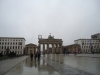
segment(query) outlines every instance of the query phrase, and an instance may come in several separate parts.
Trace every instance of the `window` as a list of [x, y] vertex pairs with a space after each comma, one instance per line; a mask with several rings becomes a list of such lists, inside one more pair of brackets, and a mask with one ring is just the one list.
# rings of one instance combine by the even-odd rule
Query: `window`
[[12, 43], [9, 44], [12, 45]]
[[6, 50], [6, 45], [5, 48]]
[[14, 45], [13, 48], [14, 50]]
[[16, 48], [17, 50], [17, 45]]
[[17, 41], [16, 44], [17, 46]]
[[22, 42], [19, 42], [18, 45], [22, 45]]
[[1, 41], [0, 44], [1, 46]]
[[13, 44], [14, 46], [14, 43]]
[[4, 45], [4, 43], [2, 41], [2, 45]]
[[9, 41], [8, 44], [9, 46]]
[[9, 45], [7, 48], [9, 49]]
[[3, 50], [3, 45], [2, 48]]

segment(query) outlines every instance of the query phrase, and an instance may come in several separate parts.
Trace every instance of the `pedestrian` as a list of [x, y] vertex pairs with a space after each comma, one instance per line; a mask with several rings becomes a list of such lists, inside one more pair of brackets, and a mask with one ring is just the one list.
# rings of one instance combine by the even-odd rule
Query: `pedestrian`
[[33, 54], [32, 53], [30, 54], [31, 60], [32, 62], [33, 59]]
[[37, 53], [38, 57], [38, 61], [40, 58], [40, 52]]
[[77, 53], [75, 49], [74, 52], [75, 56]]
[[34, 57], [36, 61], [37, 55], [37, 54], [36, 52], [34, 56]]

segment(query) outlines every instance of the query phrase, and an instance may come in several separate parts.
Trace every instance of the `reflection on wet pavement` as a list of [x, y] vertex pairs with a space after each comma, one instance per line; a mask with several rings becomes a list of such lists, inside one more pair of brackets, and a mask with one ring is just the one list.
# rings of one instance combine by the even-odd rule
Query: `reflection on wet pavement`
[[34, 57], [32, 62], [30, 59], [30, 57], [28, 57], [28, 58], [19, 64], [7, 73], [4, 75], [61, 75], [59, 73], [55, 71], [55, 70], [42, 60], [36, 60], [35, 62]]
[[74, 68], [79, 69], [92, 74], [96, 75], [100, 75], [100, 58], [96, 58], [84, 57], [79, 57], [72, 55], [65, 55], [57, 54], [59, 55], [55, 54], [50, 54], [48, 55], [42, 56], [48, 59], [50, 59], [57, 62], [61, 64], [67, 65]]
[[[100, 58], [96, 58], [84, 57], [80, 57], [72, 55], [67, 55], [57, 54], [59, 55], [55, 54], [50, 54], [46, 55], [43, 55], [41, 58], [43, 59], [36, 61], [35, 62], [34, 57], [32, 62], [30, 59], [30, 57], [29, 57], [25, 60], [19, 64], [14, 68], [4, 75], [61, 75], [59, 74], [64, 75], [68, 74], [73, 75], [71, 74], [76, 75], [81, 75], [79, 74], [84, 75], [84, 74], [87, 75], [100, 75]], [[73, 70], [73, 74], [72, 72]]]

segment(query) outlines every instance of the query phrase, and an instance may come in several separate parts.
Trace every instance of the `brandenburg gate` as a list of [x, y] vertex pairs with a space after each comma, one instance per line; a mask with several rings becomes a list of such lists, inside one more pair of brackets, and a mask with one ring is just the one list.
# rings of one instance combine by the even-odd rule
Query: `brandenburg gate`
[[[43, 49], [42, 53], [45, 54], [49, 54], [50, 52], [49, 44], [50, 45], [52, 45], [51, 52], [53, 54], [62, 54], [63, 50], [62, 52], [62, 41], [63, 43], [62, 39], [55, 39], [53, 35], [52, 37], [51, 34], [50, 34], [47, 39], [43, 39], [41, 38], [43, 37], [39, 38], [38, 44], [39, 42], [38, 49], [40, 53], [41, 51], [41, 45], [43, 45], [42, 49], [43, 47], [42, 51]], [[47, 49], [44, 48], [47, 47]]]

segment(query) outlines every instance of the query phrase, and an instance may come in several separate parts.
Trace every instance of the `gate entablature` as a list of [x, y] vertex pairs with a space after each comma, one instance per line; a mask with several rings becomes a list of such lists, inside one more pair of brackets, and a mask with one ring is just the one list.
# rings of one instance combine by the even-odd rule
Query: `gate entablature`
[[[41, 44], [43, 44], [43, 54], [45, 54], [45, 50], [46, 50], [48, 51], [46, 52], [49, 53], [49, 44], [53, 45], [52, 46], [52, 52], [53, 54], [58, 53], [62, 53], [63, 52], [62, 49], [62, 41], [63, 43], [62, 39], [55, 39], [54, 36], [49, 35], [48, 38], [49, 39], [42, 39], [44, 38], [39, 39], [39, 42], [38, 40], [39, 45], [38, 48], [39, 46], [39, 51], [41, 51]], [[47, 45], [47, 49], [44, 48], [46, 47], [44, 46]]]

